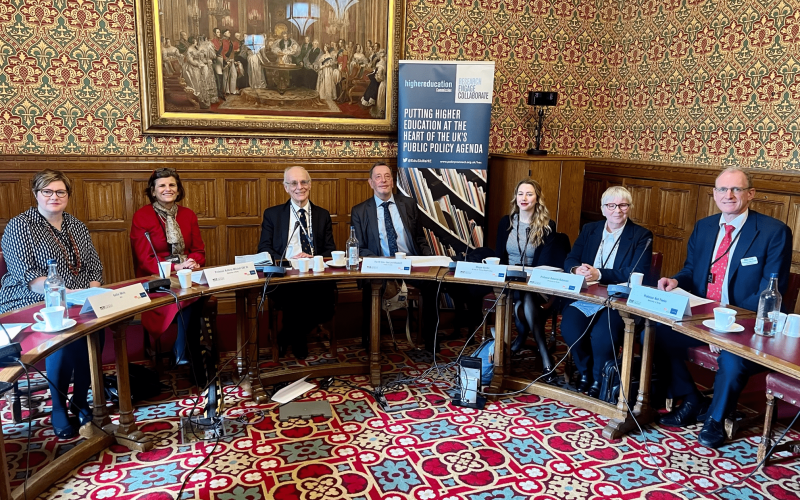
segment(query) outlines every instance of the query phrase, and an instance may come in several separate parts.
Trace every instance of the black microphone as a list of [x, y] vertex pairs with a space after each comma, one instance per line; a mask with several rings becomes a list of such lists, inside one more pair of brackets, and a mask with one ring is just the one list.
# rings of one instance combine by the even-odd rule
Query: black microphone
[[296, 221], [293, 229], [291, 233], [288, 238], [286, 246], [282, 255], [280, 259], [276, 264], [276, 265], [258, 266], [257, 269], [262, 271], [265, 275], [269, 274], [275, 276], [281, 276], [285, 275], [286, 269], [280, 264], [284, 261], [287, 250], [289, 246], [288, 241], [290, 241], [297, 230], [301, 225], [299, 221]]
[[631, 291], [630, 282], [632, 275], [635, 271], [638, 264], [652, 242], [652, 238], [648, 238], [645, 246], [634, 265], [626, 283], [626, 285], [608, 285], [608, 295], [617, 298], [627, 298]]
[[[0, 366], [8, 366], [17, 364], [22, 351], [21, 344], [17, 342], [13, 342], [11, 337], [4, 325], [0, 322], [0, 327], [8, 340], [8, 345], [0, 347]], [[6, 391], [4, 383], [0, 383], [0, 394]], [[13, 384], [9, 384], [9, 388], [14, 386]]]
[[161, 278], [166, 278], [162, 269], [160, 263], [158, 256], [151, 239], [149, 231], [144, 233], [144, 234], [150, 246], [156, 261], [158, 269], [158, 273]]
[[525, 270], [525, 266], [527, 247], [529, 243], [530, 239], [530, 225], [526, 229], [526, 240], [525, 245], [522, 251], [521, 258], [522, 271], [514, 270], [510, 270], [510, 269], [506, 271], [506, 282], [523, 282], [527, 283], [528, 279], [528, 276]]

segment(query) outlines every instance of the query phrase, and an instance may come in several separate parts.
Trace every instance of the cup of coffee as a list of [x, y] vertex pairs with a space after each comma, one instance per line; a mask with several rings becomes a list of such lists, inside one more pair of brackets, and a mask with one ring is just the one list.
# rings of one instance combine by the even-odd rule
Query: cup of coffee
[[800, 337], [800, 315], [796, 314], [789, 314], [787, 317], [786, 322], [782, 331], [783, 335], [790, 337]]
[[325, 268], [324, 260], [323, 256], [319, 255], [313, 257], [313, 271], [316, 272], [324, 272]]
[[736, 311], [730, 308], [718, 307], [714, 309], [714, 329], [718, 331], [728, 331], [733, 324], [735, 323]]
[[170, 276], [172, 268], [172, 263], [170, 262], [160, 262], [161, 276], [165, 278], [167, 278]]
[[192, 271], [189, 269], [182, 269], [176, 272], [180, 283], [181, 288], [190, 288], [192, 285], [192, 281], [191, 277]]
[[643, 273], [637, 273], [639, 272], [635, 273], [632, 273], [630, 277], [630, 286], [631, 288], [642, 285], [644, 276]]
[[306, 258], [299, 258], [298, 260], [297, 258], [298, 264], [298, 268], [301, 273], [306, 273], [309, 271], [311, 264], [312, 259]]
[[406, 257], [406, 253], [404, 252], [395, 252], [395, 259], [405, 259]]
[[63, 324], [65, 307], [61, 306], [45, 307], [32, 315], [36, 321], [44, 324], [47, 330], [57, 330], [61, 328]]
[[482, 263], [490, 265], [499, 265], [501, 259], [496, 257], [488, 257], [483, 259], [482, 258]]
[[337, 266], [344, 266], [346, 263], [346, 251], [331, 251], [332, 260], [333, 264]]

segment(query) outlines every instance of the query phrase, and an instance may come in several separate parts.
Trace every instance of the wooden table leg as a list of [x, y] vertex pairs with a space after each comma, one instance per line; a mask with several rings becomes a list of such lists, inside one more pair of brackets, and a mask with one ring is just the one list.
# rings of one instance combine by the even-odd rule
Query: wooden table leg
[[250, 335], [248, 344], [245, 350], [245, 354], [249, 368], [246, 375], [247, 379], [242, 385], [250, 392], [253, 401], [259, 403], [265, 403], [269, 401], [265, 390], [261, 382], [260, 373], [258, 362], [259, 350], [258, 313], [259, 289], [249, 289], [247, 292], [246, 328]]
[[93, 423], [88, 423], [81, 427], [80, 434], [85, 438], [89, 438], [95, 435], [105, 434], [102, 430], [111, 423], [105, 399], [102, 365], [102, 351], [100, 347], [100, 336], [105, 334], [105, 330], [101, 330], [91, 334], [87, 337], [91, 378], [91, 383], [93, 398]]
[[380, 324], [381, 302], [380, 292], [383, 284], [383, 280], [370, 280], [371, 294], [370, 353], [369, 351], [370, 378], [372, 386], [377, 388], [381, 383], [381, 371], [380, 340]]
[[655, 338], [654, 331], [654, 326], [649, 319], [645, 318], [643, 339], [642, 346], [640, 379], [639, 390], [636, 403], [634, 407], [634, 413], [640, 421], [644, 419], [651, 421], [655, 416], [653, 408], [650, 405], [649, 397], [650, 383], [652, 377], [653, 357], [654, 342]]
[[625, 398], [630, 399], [630, 379], [632, 371], [633, 348], [634, 332], [635, 326], [633, 318], [627, 313], [619, 312], [625, 325], [620, 378], [620, 393], [617, 405], [617, 415], [610, 419], [603, 431], [603, 435], [606, 439], [613, 440], [619, 439], [636, 425], [628, 412]]
[[236, 315], [237, 321], [236, 325], [237, 331], [237, 350], [236, 371], [239, 377], [247, 376], [244, 372], [245, 366], [246, 351], [244, 348], [247, 342], [248, 332], [246, 331], [248, 326], [246, 319], [246, 302], [244, 290], [236, 290]]
[[8, 462], [6, 457], [4, 441], [2, 430], [0, 428], [0, 463], [3, 465], [0, 465], [0, 500], [7, 500], [11, 499], [10, 479], [8, 467]]
[[144, 435], [138, 428], [133, 411], [131, 396], [126, 339], [127, 321], [123, 321], [112, 326], [116, 358], [117, 384], [119, 399], [119, 424], [115, 427], [114, 434], [118, 443], [133, 451], [145, 451], [152, 448], [152, 442], [144, 440]]
[[[497, 394], [501, 392], [505, 375], [506, 367], [506, 353], [510, 348], [508, 327], [510, 321], [509, 317], [510, 308], [507, 307], [508, 294], [504, 292], [501, 293], [501, 289], [495, 289], [497, 300], [495, 305], [494, 368], [494, 372], [492, 380], [485, 392]], [[494, 401], [497, 397], [489, 397]]]

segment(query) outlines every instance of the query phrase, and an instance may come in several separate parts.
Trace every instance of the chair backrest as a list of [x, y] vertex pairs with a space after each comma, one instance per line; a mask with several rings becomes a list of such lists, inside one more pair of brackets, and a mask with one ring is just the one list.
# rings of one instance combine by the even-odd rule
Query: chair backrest
[[0, 251], [0, 278], [2, 278], [7, 272], [7, 268], [2, 251]]
[[798, 295], [800, 295], [800, 274], [794, 273], [790, 273], [789, 280], [786, 293], [783, 299], [785, 310], [790, 313], [797, 313], [798, 301]]
[[659, 252], [653, 252], [652, 255], [648, 279], [646, 284], [655, 285], [661, 277], [662, 266], [663, 262], [663, 255]]

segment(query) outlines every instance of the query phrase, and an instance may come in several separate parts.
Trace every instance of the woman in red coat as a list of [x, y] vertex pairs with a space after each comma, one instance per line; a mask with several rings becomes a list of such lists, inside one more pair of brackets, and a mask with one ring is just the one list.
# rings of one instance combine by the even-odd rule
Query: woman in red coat
[[[187, 269], [195, 270], [205, 265], [205, 252], [196, 214], [188, 208], [176, 204], [184, 198], [185, 193], [178, 173], [173, 168], [159, 168], [151, 175], [145, 193], [152, 203], [141, 208], [134, 214], [131, 232], [131, 241], [136, 277], [159, 275], [159, 262], [172, 261], [172, 271]], [[197, 302], [181, 302], [182, 314], [178, 326], [178, 334], [174, 348], [176, 364], [186, 364], [185, 353], [187, 331], [193, 339], [200, 331], [200, 308]], [[147, 332], [156, 336], [161, 335], [174, 320], [178, 312], [177, 305], [170, 305], [142, 314], [142, 323]], [[156, 259], [147, 237], [148, 233], [157, 255]]]

